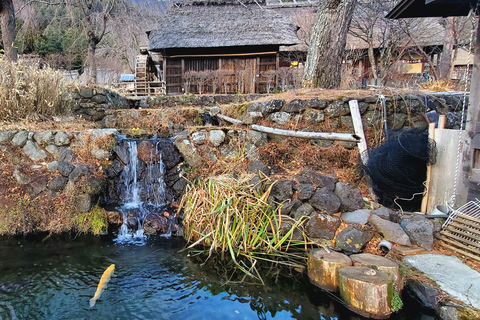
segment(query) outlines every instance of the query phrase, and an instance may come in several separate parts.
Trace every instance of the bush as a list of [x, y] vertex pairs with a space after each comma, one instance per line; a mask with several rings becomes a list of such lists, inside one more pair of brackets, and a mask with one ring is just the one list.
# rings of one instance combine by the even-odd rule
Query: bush
[[67, 82], [63, 75], [59, 72], [47, 67], [40, 68], [39, 64], [29, 65], [23, 61], [13, 63], [5, 60], [0, 57], [0, 120], [38, 119], [39, 118], [69, 113], [69, 104], [64, 102], [69, 94], [67, 88]]

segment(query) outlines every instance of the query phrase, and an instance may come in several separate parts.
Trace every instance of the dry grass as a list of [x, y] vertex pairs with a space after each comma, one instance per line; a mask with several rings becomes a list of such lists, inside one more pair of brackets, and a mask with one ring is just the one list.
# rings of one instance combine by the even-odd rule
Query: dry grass
[[421, 90], [439, 92], [444, 92], [453, 91], [455, 84], [450, 81], [442, 79], [438, 79], [440, 80], [430, 80], [423, 84], [419, 86], [420, 91]]
[[70, 107], [65, 99], [69, 94], [66, 80], [60, 72], [46, 67], [40, 69], [38, 65], [29, 65], [21, 61], [13, 63], [4, 60], [0, 60], [0, 120], [7, 120], [32, 119], [44, 119], [56, 115], [70, 113]]
[[[303, 268], [305, 263], [305, 253], [309, 241], [300, 229], [306, 220], [291, 222], [291, 228], [287, 230], [282, 227], [286, 218], [280, 214], [280, 206], [273, 210], [269, 202], [269, 197], [273, 184], [263, 192], [258, 193], [247, 183], [252, 175], [243, 176], [237, 179], [227, 175], [208, 178], [205, 182], [196, 185], [190, 184], [183, 196], [179, 207], [184, 209], [184, 218], [185, 238], [191, 244], [189, 248], [201, 245], [208, 248], [209, 256], [215, 253], [225, 253], [229, 255], [236, 266], [247, 275], [264, 283], [256, 267], [258, 260], [271, 261], [276, 263], [293, 267]], [[293, 235], [296, 230], [301, 233], [302, 240], [295, 240]], [[302, 250], [296, 252], [295, 247]]]

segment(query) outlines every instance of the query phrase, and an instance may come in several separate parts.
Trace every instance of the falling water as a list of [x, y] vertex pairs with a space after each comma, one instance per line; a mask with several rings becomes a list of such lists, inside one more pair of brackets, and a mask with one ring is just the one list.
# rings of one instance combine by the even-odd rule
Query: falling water
[[[143, 226], [146, 216], [151, 213], [160, 213], [164, 211], [166, 207], [166, 186], [163, 179], [165, 169], [161, 158], [161, 154], [158, 149], [158, 142], [155, 148], [156, 154], [150, 154], [150, 159], [149, 163], [145, 163], [138, 159], [137, 140], [127, 140], [129, 155], [129, 163], [125, 167], [122, 173], [122, 177], [124, 184], [123, 200], [118, 209], [123, 215], [123, 223], [115, 240], [117, 243], [134, 243], [140, 245], [145, 245], [146, 235], [144, 235]], [[163, 236], [169, 236], [169, 233]], [[143, 168], [144, 164], [147, 167]]]

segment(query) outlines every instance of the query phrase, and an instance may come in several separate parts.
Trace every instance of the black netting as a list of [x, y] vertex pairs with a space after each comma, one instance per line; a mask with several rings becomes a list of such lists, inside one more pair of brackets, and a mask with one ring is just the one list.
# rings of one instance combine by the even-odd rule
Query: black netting
[[395, 200], [401, 206], [403, 210], [416, 210], [420, 209], [422, 194], [425, 188], [423, 183], [426, 179], [426, 169], [428, 164], [434, 164], [436, 160], [436, 149], [435, 142], [428, 138], [428, 130], [416, 128], [399, 132], [391, 132], [387, 141], [382, 145], [375, 149], [371, 150], [365, 171], [370, 177], [372, 181], [372, 188], [378, 198], [379, 203], [387, 207], [398, 209], [398, 205], [393, 201]]

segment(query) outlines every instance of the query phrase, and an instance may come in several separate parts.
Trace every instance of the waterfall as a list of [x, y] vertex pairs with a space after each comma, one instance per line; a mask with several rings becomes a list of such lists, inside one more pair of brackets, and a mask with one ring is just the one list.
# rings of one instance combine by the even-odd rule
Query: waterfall
[[[161, 156], [160, 150], [158, 150], [158, 142], [146, 140], [148, 146], [152, 147], [150, 151], [149, 158], [141, 160], [138, 153], [138, 140], [132, 139], [127, 139], [128, 160], [128, 164], [126, 164], [120, 178], [124, 181], [121, 187], [122, 193], [122, 199], [119, 205], [118, 210], [123, 213], [123, 223], [115, 240], [117, 243], [134, 243], [140, 245], [145, 244], [146, 238], [143, 227], [146, 217], [150, 214], [162, 214], [166, 207], [166, 186], [163, 179], [165, 171]], [[169, 236], [168, 232], [163, 236]]]

